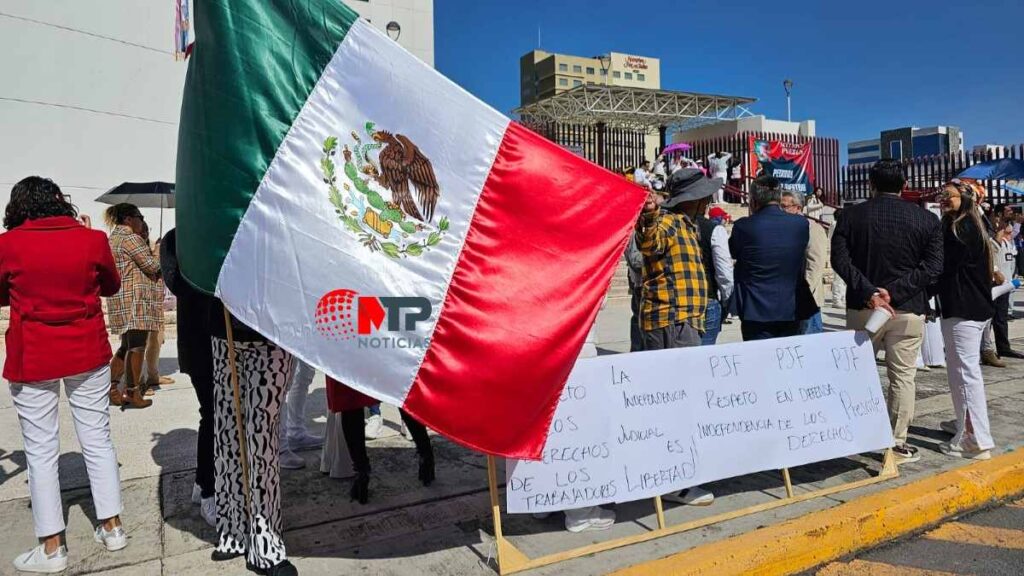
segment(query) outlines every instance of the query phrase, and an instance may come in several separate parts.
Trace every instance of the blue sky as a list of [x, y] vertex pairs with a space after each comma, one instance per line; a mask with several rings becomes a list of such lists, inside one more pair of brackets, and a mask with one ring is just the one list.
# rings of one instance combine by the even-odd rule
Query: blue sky
[[839, 137], [844, 149], [847, 141], [876, 137], [880, 129], [908, 126], [958, 125], [964, 130], [969, 147], [979, 143], [1024, 143], [1024, 1], [1020, 0], [906, 0], [837, 2], [832, 0], [759, 2], [732, 0], [727, 2], [571, 0], [434, 0], [436, 65], [441, 72], [506, 114], [519, 104], [518, 57], [537, 47], [538, 26], [541, 30], [541, 49], [584, 56], [617, 51], [661, 58], [663, 88], [757, 97], [754, 111], [775, 118], [785, 118], [784, 77], [794, 79], [793, 119], [816, 119], [818, 135]]

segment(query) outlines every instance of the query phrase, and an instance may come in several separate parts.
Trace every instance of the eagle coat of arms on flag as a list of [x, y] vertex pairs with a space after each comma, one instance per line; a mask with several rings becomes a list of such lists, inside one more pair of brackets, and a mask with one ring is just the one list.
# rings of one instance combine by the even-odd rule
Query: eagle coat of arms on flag
[[339, 137], [329, 136], [323, 142], [321, 164], [324, 182], [328, 187], [328, 197], [344, 227], [373, 252], [380, 252], [393, 259], [420, 256], [441, 242], [450, 225], [448, 219], [442, 215], [435, 226], [432, 219], [442, 192], [430, 160], [407, 136], [377, 129], [373, 122], [365, 122], [365, 137], [350, 131], [351, 142], [342, 144], [342, 172], [344, 179], [339, 190], [337, 157]]

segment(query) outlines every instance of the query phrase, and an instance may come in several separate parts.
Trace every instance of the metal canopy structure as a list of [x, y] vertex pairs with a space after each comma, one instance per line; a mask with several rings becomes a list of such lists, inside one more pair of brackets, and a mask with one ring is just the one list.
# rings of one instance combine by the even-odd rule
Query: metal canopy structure
[[583, 85], [514, 110], [526, 124], [567, 123], [587, 125], [602, 124], [612, 127], [620, 127], [650, 133], [666, 128], [687, 129], [714, 122], [752, 116], [747, 106], [755, 102], [756, 98], [727, 96], [603, 85]]

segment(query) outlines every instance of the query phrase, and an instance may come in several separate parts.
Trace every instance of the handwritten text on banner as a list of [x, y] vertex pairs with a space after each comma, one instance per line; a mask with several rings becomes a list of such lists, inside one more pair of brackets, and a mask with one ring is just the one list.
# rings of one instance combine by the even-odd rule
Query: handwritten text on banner
[[796, 466], [891, 447], [893, 440], [871, 345], [864, 333], [840, 332], [826, 334], [713, 346], [614, 355], [580, 360], [572, 373], [557, 408], [542, 461], [509, 461], [507, 468], [507, 508], [510, 513], [544, 512], [649, 498], [708, 482], [768, 470]]

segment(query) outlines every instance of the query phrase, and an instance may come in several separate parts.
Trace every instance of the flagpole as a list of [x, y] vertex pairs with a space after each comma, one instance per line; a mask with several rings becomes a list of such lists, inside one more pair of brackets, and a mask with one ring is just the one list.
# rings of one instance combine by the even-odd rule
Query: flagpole
[[235, 416], [240, 453], [240, 459], [242, 471], [243, 492], [245, 503], [246, 515], [249, 516], [250, 504], [249, 464], [246, 438], [242, 413], [240, 386], [236, 362], [236, 351], [233, 338], [233, 330], [231, 324], [231, 317], [229, 311], [224, 307], [224, 318], [227, 338], [228, 354], [227, 352], [233, 395], [233, 402], [235, 410]]

